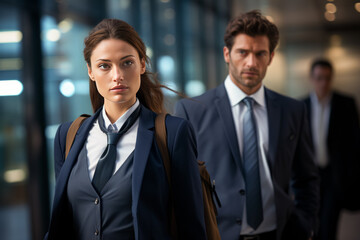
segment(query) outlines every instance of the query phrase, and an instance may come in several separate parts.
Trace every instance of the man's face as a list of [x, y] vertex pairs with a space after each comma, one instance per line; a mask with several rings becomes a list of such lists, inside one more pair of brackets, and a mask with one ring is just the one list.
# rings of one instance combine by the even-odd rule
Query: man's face
[[311, 76], [311, 81], [314, 90], [319, 99], [326, 97], [329, 93], [331, 89], [332, 71], [330, 68], [323, 66], [317, 65], [313, 70]]
[[250, 95], [256, 92], [261, 87], [262, 81], [265, 76], [267, 68], [270, 64], [275, 53], [270, 54], [269, 47], [269, 40], [267, 36], [263, 35], [252, 37], [248, 35], [241, 33], [234, 38], [234, 43], [231, 51], [226, 47], [223, 48], [225, 62], [229, 63], [229, 74], [232, 81], [243, 91], [247, 94]]

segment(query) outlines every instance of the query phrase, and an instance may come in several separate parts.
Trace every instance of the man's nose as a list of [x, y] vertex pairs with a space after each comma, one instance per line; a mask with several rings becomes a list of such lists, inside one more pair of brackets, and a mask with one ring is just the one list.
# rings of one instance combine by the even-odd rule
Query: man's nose
[[248, 67], [255, 67], [257, 63], [256, 62], [256, 58], [255, 54], [251, 53], [249, 54], [248, 55], [246, 61], [247, 61], [246, 63]]

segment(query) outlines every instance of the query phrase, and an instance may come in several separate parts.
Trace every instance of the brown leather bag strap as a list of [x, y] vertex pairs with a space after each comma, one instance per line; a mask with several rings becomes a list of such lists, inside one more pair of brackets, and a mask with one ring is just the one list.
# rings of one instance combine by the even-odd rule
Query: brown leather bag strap
[[87, 114], [82, 114], [82, 115], [75, 119], [69, 128], [67, 134], [66, 139], [65, 158], [66, 159], [72, 146], [75, 136], [77, 132], [84, 120], [91, 116]]
[[167, 177], [169, 184], [171, 190], [171, 169], [170, 158], [167, 145], [167, 137], [165, 121], [167, 113], [160, 113], [162, 114], [158, 114], [155, 120], [155, 133], [156, 141], [163, 159], [164, 166], [166, 171]]
[[173, 197], [171, 179], [171, 163], [170, 156], [168, 151], [167, 142], [167, 137], [166, 126], [165, 122], [167, 113], [160, 113], [162, 114], [158, 114], [155, 120], [155, 138], [161, 154], [169, 185], [170, 199], [170, 206], [169, 204], [170, 210], [170, 229], [172, 237], [172, 239], [178, 239], [176, 219], [175, 218], [175, 211]]

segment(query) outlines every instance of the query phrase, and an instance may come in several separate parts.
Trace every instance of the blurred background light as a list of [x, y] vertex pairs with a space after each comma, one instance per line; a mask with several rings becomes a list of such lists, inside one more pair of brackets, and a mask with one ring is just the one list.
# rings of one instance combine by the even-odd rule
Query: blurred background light
[[16, 96], [21, 94], [23, 90], [23, 85], [20, 81], [16, 80], [1, 80], [0, 83], [0, 96]]
[[147, 46], [146, 49], [146, 55], [150, 58], [154, 57], [153, 56], [153, 51], [151, 47]]
[[61, 32], [57, 29], [52, 29], [48, 30], [46, 34], [46, 38], [48, 41], [55, 42], [59, 40], [61, 36]]
[[336, 6], [334, 5], [336, 4], [331, 3], [327, 3], [325, 6], [326, 11], [330, 13], [335, 13], [337, 10]]
[[12, 183], [21, 182], [25, 180], [26, 178], [26, 171], [25, 173], [24, 169], [14, 169], [12, 170], [8, 170], [4, 172], [4, 180], [8, 183]]
[[164, 75], [173, 74], [174, 68], [175, 68], [175, 64], [174, 59], [170, 56], [160, 56], [158, 62], [160, 72]]
[[58, 24], [58, 27], [62, 33], [65, 33], [71, 30], [73, 26], [73, 21], [71, 19], [67, 18], [63, 20]]
[[62, 95], [66, 97], [70, 97], [74, 95], [75, 91], [75, 86], [72, 80], [68, 79], [64, 79], [60, 84], [59, 89]]
[[355, 3], [355, 10], [359, 12], [360, 14], [360, 2], [356, 2], [358, 3]]
[[200, 95], [205, 92], [206, 89], [204, 83], [202, 81], [198, 80], [191, 80], [187, 82], [185, 86], [185, 90], [186, 94], [190, 97], [194, 97]]
[[175, 15], [175, 12], [173, 8], [167, 8], [164, 12], [164, 17], [169, 20], [173, 19]]
[[0, 31], [0, 43], [16, 43], [21, 41], [23, 36], [21, 31]]
[[332, 22], [333, 20], [334, 22], [336, 18], [334, 13], [326, 12], [325, 12], [324, 16], [326, 20]]
[[170, 34], [167, 34], [164, 38], [164, 43], [169, 46], [174, 45], [175, 41], [175, 39], [174, 35]]

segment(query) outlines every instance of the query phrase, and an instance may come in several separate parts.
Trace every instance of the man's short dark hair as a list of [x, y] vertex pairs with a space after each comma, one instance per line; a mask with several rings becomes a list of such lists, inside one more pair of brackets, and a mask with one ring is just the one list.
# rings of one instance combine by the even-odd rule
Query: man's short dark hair
[[278, 43], [279, 39], [279, 32], [277, 27], [265, 17], [257, 10], [252, 11], [248, 12], [232, 19], [227, 26], [224, 37], [224, 41], [227, 48], [231, 51], [234, 43], [234, 39], [238, 34], [243, 33], [252, 37], [264, 35], [268, 36], [269, 42], [269, 50], [271, 54], [276, 47]]
[[315, 67], [320, 66], [320, 67], [329, 68], [333, 73], [333, 67], [330, 61], [326, 59], [322, 58], [320, 58], [315, 60], [314, 60], [311, 65], [310, 72], [310, 74], [313, 74], [313, 72], [315, 68]]

